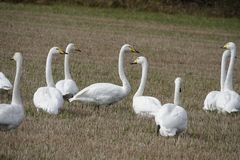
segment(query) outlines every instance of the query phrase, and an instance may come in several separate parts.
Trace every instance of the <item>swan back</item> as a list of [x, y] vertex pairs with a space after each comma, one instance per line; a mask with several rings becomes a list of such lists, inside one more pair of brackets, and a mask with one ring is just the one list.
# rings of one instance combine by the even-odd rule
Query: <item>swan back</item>
[[0, 73], [0, 89], [7, 90], [13, 89], [12, 88], [12, 84], [11, 83], [1, 71]]

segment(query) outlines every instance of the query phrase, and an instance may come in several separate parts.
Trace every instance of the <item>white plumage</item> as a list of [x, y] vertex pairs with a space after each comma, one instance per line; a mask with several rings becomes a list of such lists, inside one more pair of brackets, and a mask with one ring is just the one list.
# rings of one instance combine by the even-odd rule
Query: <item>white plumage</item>
[[175, 91], [174, 104], [169, 104], [171, 103], [165, 104], [164, 104], [160, 109], [155, 116], [155, 120], [156, 124], [158, 127], [157, 132], [161, 131], [160, 132], [160, 134], [163, 136], [174, 136], [178, 133], [182, 132], [183, 131], [187, 128], [187, 120], [188, 120], [186, 111], [185, 110], [185, 109], [180, 106], [180, 96], [181, 88], [180, 86], [181, 80], [180, 78], [176, 78], [175, 83]]
[[55, 87], [52, 75], [51, 65], [52, 61], [52, 55], [55, 54], [64, 54], [65, 52], [61, 50], [61, 49], [57, 47], [52, 47], [54, 48], [51, 48], [48, 54], [46, 65], [46, 78], [47, 86], [38, 88], [36, 92], [34, 94], [33, 100], [35, 107], [36, 105], [37, 110], [41, 109], [51, 114], [58, 114], [59, 110], [63, 105], [64, 101], [61, 92], [57, 89]]
[[65, 79], [63, 80], [58, 81], [56, 84], [56, 88], [61, 92], [63, 96], [73, 97], [79, 90], [78, 86], [77, 86], [75, 81], [72, 78], [70, 72], [69, 60], [69, 56], [75, 52], [76, 51], [80, 51], [73, 43], [69, 43], [66, 49], [66, 53], [69, 53], [65, 55], [64, 64], [64, 69]]
[[230, 52], [231, 51], [227, 50], [223, 52], [221, 66], [221, 72], [220, 81], [221, 91], [213, 91], [209, 92], [209, 93], [206, 97], [204, 101], [204, 105], [203, 110], [210, 111], [218, 110], [217, 109], [216, 104], [217, 98], [220, 92], [224, 90], [224, 84], [226, 77], [226, 66], [227, 60], [230, 56]]
[[11, 104], [0, 104], [0, 129], [8, 130], [11, 129], [18, 127], [20, 125], [24, 118], [25, 117], [24, 112], [22, 101], [20, 93], [20, 81], [22, 65], [23, 57], [22, 59], [22, 54], [18, 52], [16, 52], [13, 57], [13, 58], [16, 62], [16, 74], [14, 84], [12, 100]]
[[240, 110], [240, 98], [238, 93], [233, 90], [233, 75], [234, 65], [236, 57], [236, 45], [232, 42], [228, 42], [230, 43], [225, 44], [223, 48], [230, 50], [231, 54], [231, 56], [227, 74], [226, 79], [224, 83], [224, 91], [220, 93], [217, 97], [216, 106], [218, 111], [222, 112], [226, 112], [230, 113], [235, 112], [239, 112]]
[[85, 88], [76, 94], [73, 98], [69, 99], [70, 102], [77, 100], [78, 100], [84, 103], [88, 103], [93, 104], [97, 106], [102, 105], [110, 105], [121, 100], [128, 95], [131, 90], [131, 87], [125, 75], [124, 70], [124, 55], [127, 53], [139, 53], [133, 47], [127, 44], [126, 44], [122, 46], [122, 47], [119, 54], [119, 64], [118, 62], [119, 68], [119, 76], [121, 80], [123, 85], [121, 86], [109, 83], [99, 83], [93, 84]]
[[147, 78], [148, 67], [148, 63], [146, 58], [141, 56], [142, 57], [138, 57], [133, 63], [130, 64], [141, 64], [142, 66], [142, 73], [141, 82], [139, 87], [133, 98], [133, 108], [136, 114], [144, 116], [151, 117], [160, 109], [161, 105], [161, 103], [157, 98], [149, 96], [143, 96], [143, 94]]
[[11, 90], [12, 88], [12, 84], [11, 83], [1, 71], [0, 73], [0, 89], [7, 90]]

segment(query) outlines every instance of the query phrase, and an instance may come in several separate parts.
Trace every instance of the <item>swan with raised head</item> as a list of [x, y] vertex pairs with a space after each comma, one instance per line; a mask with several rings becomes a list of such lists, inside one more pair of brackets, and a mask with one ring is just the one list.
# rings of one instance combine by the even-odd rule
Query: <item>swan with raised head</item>
[[128, 95], [131, 90], [131, 87], [125, 75], [124, 70], [124, 55], [128, 53], [140, 53], [128, 44], [126, 44], [121, 47], [119, 55], [119, 59], [118, 66], [119, 76], [122, 82], [122, 86], [117, 85], [109, 83], [96, 83], [89, 86], [83, 89], [76, 94], [73, 98], [69, 99], [70, 102], [77, 100], [81, 101], [81, 102], [89, 104], [93, 104], [97, 106], [104, 105], [110, 105], [121, 100]]
[[63, 80], [61, 80], [56, 83], [56, 87], [62, 94], [64, 98], [64, 99], [68, 99], [74, 96], [79, 90], [78, 86], [77, 86], [75, 81], [73, 80], [71, 75], [70, 72], [69, 59], [70, 55], [74, 53], [75, 51], [79, 51], [80, 53], [80, 49], [78, 49], [76, 45], [72, 43], [69, 43], [67, 47], [65, 52], [69, 54], [65, 54], [64, 63], [64, 71], [65, 79]]
[[209, 93], [206, 97], [204, 101], [204, 105], [203, 110], [210, 111], [218, 110], [217, 109], [216, 104], [217, 96], [218, 96], [220, 92], [224, 90], [224, 84], [226, 77], [226, 66], [227, 60], [230, 56], [230, 52], [229, 50], [225, 50], [223, 53], [222, 57], [221, 68], [220, 85], [220, 91], [213, 91], [209, 92]]
[[224, 83], [224, 89], [222, 92], [221, 91], [217, 97], [216, 104], [217, 110], [220, 112], [226, 112], [230, 113], [235, 112], [239, 112], [240, 110], [240, 97], [238, 93], [233, 90], [233, 75], [234, 65], [236, 57], [236, 46], [233, 42], [229, 42], [225, 44], [223, 48], [229, 50], [230, 50], [231, 54], [230, 61], [227, 73], [225, 82]]
[[0, 89], [5, 90], [11, 90], [12, 88], [12, 84], [11, 83], [7, 78], [1, 71], [0, 74]]
[[146, 58], [142, 56], [140, 57], [139, 57], [133, 62], [130, 64], [141, 64], [142, 68], [142, 75], [140, 85], [137, 91], [133, 97], [133, 108], [136, 114], [143, 116], [152, 117], [154, 116], [161, 106], [161, 103], [157, 98], [149, 96], [143, 96], [143, 94], [147, 79], [148, 66], [148, 62]]
[[59, 110], [63, 105], [64, 102], [63, 97], [61, 93], [58, 89], [55, 88], [55, 86], [52, 75], [51, 62], [52, 64], [52, 56], [55, 54], [64, 54], [65, 52], [61, 50], [61, 49], [57, 47], [52, 47], [49, 52], [46, 63], [46, 80], [47, 86], [38, 88], [36, 92], [34, 93], [33, 100], [34, 104], [38, 111], [41, 109], [51, 114], [58, 114]]
[[155, 113], [155, 120], [157, 127], [157, 134], [159, 134], [159, 130], [162, 136], [174, 136], [178, 133], [180, 133], [186, 129], [187, 127], [187, 122], [188, 118], [187, 117], [187, 113], [184, 108], [180, 106], [180, 102], [181, 86], [181, 77], [180, 79], [179, 77], [175, 79], [175, 87], [174, 104], [168, 103], [163, 105], [157, 113], [156, 115]]
[[16, 52], [13, 57], [12, 59], [16, 61], [16, 74], [14, 82], [14, 86], [13, 91], [12, 100], [11, 104], [0, 104], [0, 129], [3, 130], [8, 130], [16, 128], [20, 125], [24, 118], [25, 117], [23, 105], [21, 97], [20, 88], [20, 82], [22, 66], [22, 60], [23, 62], [22, 54], [18, 52]]

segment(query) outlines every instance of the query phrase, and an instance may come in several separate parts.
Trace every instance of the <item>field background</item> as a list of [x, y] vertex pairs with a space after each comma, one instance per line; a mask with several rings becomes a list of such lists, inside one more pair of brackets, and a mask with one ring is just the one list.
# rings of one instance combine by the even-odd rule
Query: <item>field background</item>
[[[15, 51], [22, 51], [24, 58], [23, 72], [21, 84], [22, 96], [27, 117], [18, 129], [8, 132], [0, 132], [0, 159], [192, 159], [240, 159], [240, 118], [239, 114], [226, 115], [214, 113], [207, 113], [202, 110], [204, 99], [208, 92], [219, 89], [220, 63], [223, 50], [219, 48], [229, 41], [235, 42], [239, 49], [240, 43], [240, 21], [236, 18], [214, 18], [195, 16], [189, 16], [180, 14], [174, 15], [117, 9], [106, 9], [59, 5], [43, 6], [28, 4], [16, 4], [0, 3], [0, 62], [0, 71], [4, 72], [10, 80], [14, 81], [15, 71], [15, 63], [9, 60]], [[150, 65], [147, 84], [144, 94], [159, 98], [163, 104], [173, 101], [174, 81], [178, 75], [183, 78], [183, 105], [187, 111], [189, 117], [188, 130], [176, 138], [156, 137], [154, 120], [138, 117], [133, 113], [132, 104], [132, 97], [138, 86], [141, 74], [141, 67], [128, 65], [130, 61], [134, 60], [137, 56], [125, 55], [126, 73], [132, 87], [132, 93], [122, 101], [107, 108], [101, 108], [97, 111], [91, 106], [86, 106], [76, 102], [70, 104], [66, 102], [60, 114], [56, 116], [49, 115], [45, 113], [37, 113], [32, 101], [33, 95], [37, 88], [45, 85], [45, 62], [49, 49], [54, 46], [58, 46], [64, 49], [70, 41], [79, 45], [82, 52], [73, 55], [70, 60], [72, 75], [81, 89], [93, 83], [100, 82], [109, 82], [117, 84], [121, 84], [118, 74], [117, 66], [119, 50], [123, 44], [128, 43], [132, 45], [147, 57]], [[63, 78], [63, 64], [64, 56], [56, 55], [53, 60], [53, 73], [55, 82]], [[237, 60], [234, 75], [235, 91], [240, 91], [239, 60]], [[11, 99], [1, 95], [0, 103], [9, 103]]]

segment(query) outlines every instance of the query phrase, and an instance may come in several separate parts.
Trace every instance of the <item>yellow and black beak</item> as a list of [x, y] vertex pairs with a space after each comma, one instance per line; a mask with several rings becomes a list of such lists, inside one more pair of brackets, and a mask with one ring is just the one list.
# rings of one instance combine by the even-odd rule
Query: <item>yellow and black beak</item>
[[59, 49], [59, 53], [62, 54], [69, 54], [67, 53], [61, 49]]
[[228, 49], [228, 44], [226, 44], [222, 47], [220, 48], [227, 49]]
[[81, 52], [81, 50], [77, 48], [76, 47], [75, 51], [80, 52]]
[[132, 62], [130, 62], [131, 65], [139, 63], [137, 61], [137, 59]]
[[11, 59], [10, 57], [10, 60], [14, 60], [13, 56]]
[[135, 49], [136, 48], [131, 48], [131, 52], [134, 53], [141, 53]]

